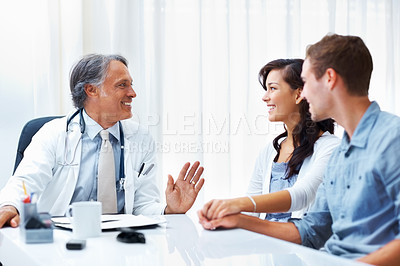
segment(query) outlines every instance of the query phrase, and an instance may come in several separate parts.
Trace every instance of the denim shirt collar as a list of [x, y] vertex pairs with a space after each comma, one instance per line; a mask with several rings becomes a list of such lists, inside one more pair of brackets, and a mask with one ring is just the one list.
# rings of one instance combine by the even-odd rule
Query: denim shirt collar
[[380, 112], [380, 107], [374, 100], [370, 105], [357, 126], [355, 131], [349, 143], [349, 137], [346, 131], [344, 131], [342, 141], [340, 147], [341, 150], [344, 151], [349, 150], [351, 146], [353, 146], [361, 148], [365, 148], [367, 144], [370, 133]]

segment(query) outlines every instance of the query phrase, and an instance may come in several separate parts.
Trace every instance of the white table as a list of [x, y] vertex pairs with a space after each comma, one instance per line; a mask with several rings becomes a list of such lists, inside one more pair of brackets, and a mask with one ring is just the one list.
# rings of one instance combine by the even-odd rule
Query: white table
[[72, 235], [72, 231], [54, 229], [54, 243], [48, 244], [25, 244], [20, 237], [19, 228], [6, 228], [0, 229], [0, 260], [4, 266], [19, 265], [31, 266], [38, 265], [253, 265], [272, 265], [276, 266], [293, 265], [364, 265], [319, 251], [240, 229], [207, 231], [200, 226], [195, 215], [165, 215], [167, 222], [156, 228], [140, 230], [146, 237], [146, 244], [127, 244], [116, 241], [117, 231], [103, 232], [100, 237], [88, 239], [85, 250], [71, 251], [66, 249], [65, 245]]

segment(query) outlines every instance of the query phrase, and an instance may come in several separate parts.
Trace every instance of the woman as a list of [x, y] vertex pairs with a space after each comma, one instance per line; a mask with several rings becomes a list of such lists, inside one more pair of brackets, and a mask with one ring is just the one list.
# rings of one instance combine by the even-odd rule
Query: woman
[[[267, 213], [260, 217], [273, 221], [285, 222], [292, 218], [301, 218], [313, 201], [318, 187], [322, 180], [325, 167], [332, 152], [339, 143], [339, 139], [333, 135], [334, 129], [334, 122], [331, 118], [320, 122], [312, 122], [307, 101], [303, 100], [301, 96], [303, 85], [301, 75], [303, 59], [279, 59], [269, 63], [260, 70], [259, 81], [266, 92], [262, 99], [267, 104], [270, 122], [283, 122], [285, 131], [274, 139], [269, 145], [262, 150], [257, 159], [253, 175], [249, 185], [247, 197], [224, 200], [211, 200], [198, 213], [201, 221], [206, 223], [207, 221], [221, 218], [225, 216], [242, 212]], [[258, 221], [253, 216], [249, 221]]]

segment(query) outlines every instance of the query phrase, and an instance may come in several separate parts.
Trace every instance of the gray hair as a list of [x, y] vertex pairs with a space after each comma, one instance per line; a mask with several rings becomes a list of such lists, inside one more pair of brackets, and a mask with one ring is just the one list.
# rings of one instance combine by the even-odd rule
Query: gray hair
[[76, 108], [83, 108], [85, 102], [87, 97], [86, 93], [84, 89], [85, 85], [90, 84], [99, 87], [104, 81], [106, 77], [108, 68], [110, 62], [114, 60], [119, 61], [128, 67], [128, 62], [123, 56], [117, 55], [111, 55], [91, 54], [85, 56], [76, 63], [72, 70], [70, 74], [70, 87], [73, 103]]

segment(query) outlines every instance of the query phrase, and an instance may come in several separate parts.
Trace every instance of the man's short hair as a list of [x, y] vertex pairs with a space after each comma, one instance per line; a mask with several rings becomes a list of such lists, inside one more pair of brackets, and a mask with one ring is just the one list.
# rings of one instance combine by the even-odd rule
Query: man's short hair
[[356, 36], [345, 36], [334, 34], [328, 34], [318, 42], [308, 47], [306, 51], [306, 58], [309, 59], [314, 73], [317, 79], [321, 78], [328, 68], [332, 68], [342, 77], [344, 82], [347, 87], [349, 94], [359, 96], [367, 96], [369, 87], [370, 79], [373, 68], [372, 58], [370, 52], [361, 38]]
[[85, 102], [87, 97], [86, 93], [84, 89], [86, 84], [90, 84], [99, 87], [104, 81], [106, 77], [108, 68], [110, 62], [115, 60], [120, 62], [127, 66], [128, 66], [128, 61], [123, 57], [119, 55], [108, 55], [94, 54], [90, 54], [85, 56], [76, 63], [72, 70], [70, 74], [70, 87], [73, 103], [76, 108], [83, 108]]

